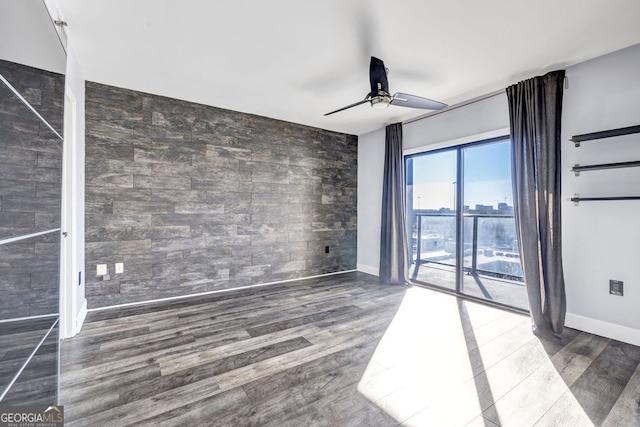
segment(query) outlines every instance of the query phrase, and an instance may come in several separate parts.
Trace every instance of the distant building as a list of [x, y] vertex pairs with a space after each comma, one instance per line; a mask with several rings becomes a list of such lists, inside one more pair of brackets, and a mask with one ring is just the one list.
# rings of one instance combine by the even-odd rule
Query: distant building
[[501, 213], [513, 213], [514, 209], [511, 205], [510, 207], [507, 203], [498, 203], [498, 211]]
[[475, 208], [476, 213], [490, 213], [494, 211], [494, 207], [491, 205], [487, 205], [477, 204], [476, 203]]

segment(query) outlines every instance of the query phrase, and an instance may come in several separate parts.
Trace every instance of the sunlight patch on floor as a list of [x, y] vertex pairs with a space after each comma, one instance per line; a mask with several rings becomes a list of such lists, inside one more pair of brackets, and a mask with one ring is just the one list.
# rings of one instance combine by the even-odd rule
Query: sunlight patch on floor
[[563, 350], [550, 358], [539, 340], [532, 334], [528, 317], [467, 301], [463, 301], [449, 295], [416, 287], [408, 289], [399, 309], [380, 342], [365, 371], [358, 386], [360, 392], [403, 425], [412, 426], [436, 425], [441, 426], [500, 426], [557, 425], [555, 421], [562, 418], [582, 426], [593, 425], [569, 390], [570, 385], [575, 379], [570, 372], [559, 373], [554, 364], [561, 360], [562, 366], [583, 365], [587, 360], [563, 361]]

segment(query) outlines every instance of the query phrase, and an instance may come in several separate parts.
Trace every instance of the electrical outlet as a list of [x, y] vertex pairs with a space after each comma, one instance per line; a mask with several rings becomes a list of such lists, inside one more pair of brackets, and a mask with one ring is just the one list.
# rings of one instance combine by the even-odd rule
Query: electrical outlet
[[124, 263], [115, 263], [115, 273], [118, 274], [123, 273], [124, 271]]
[[325, 246], [325, 252], [326, 254], [330, 253], [330, 248], [329, 246]]
[[623, 281], [615, 280], [609, 280], [609, 293], [613, 295], [623, 296]]
[[107, 265], [108, 264], [97, 264], [96, 273], [97, 276], [103, 276], [108, 274]]

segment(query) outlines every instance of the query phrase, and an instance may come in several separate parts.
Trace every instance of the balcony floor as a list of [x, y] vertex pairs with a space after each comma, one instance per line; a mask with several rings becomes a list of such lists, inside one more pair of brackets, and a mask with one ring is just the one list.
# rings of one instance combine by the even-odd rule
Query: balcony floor
[[[486, 300], [503, 304], [520, 309], [528, 310], [528, 300], [525, 287], [523, 282], [493, 277], [479, 273], [474, 275], [465, 273], [464, 275], [462, 292], [468, 295]], [[455, 290], [455, 270], [453, 266], [432, 263], [424, 262], [418, 266], [414, 262], [410, 267], [409, 277], [414, 281], [437, 286], [452, 290]]]

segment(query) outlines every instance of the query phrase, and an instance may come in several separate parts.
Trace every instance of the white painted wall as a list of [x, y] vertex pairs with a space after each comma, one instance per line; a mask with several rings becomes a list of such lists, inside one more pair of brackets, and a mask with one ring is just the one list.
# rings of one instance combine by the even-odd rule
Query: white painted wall
[[414, 151], [421, 146], [424, 150], [439, 148], [452, 141], [509, 127], [508, 107], [506, 93], [502, 91], [493, 96], [452, 110], [430, 116], [422, 120], [409, 123], [403, 127], [403, 150], [408, 151]]
[[[567, 294], [567, 325], [634, 344], [640, 346], [640, 275], [637, 270], [640, 259], [640, 201], [584, 202], [575, 207], [565, 199], [576, 193], [584, 197], [594, 196], [640, 195], [640, 168], [585, 172], [576, 178], [568, 169], [573, 165], [640, 160], [640, 134], [582, 143], [578, 149], [568, 139], [571, 135], [580, 134], [640, 124], [640, 44], [568, 68], [569, 88], [564, 95], [563, 120], [563, 256]], [[608, 292], [609, 279], [624, 280], [624, 297], [614, 296]]]
[[[621, 170], [588, 172], [577, 178], [567, 170], [575, 163], [584, 164], [613, 161], [640, 160], [640, 135], [621, 137], [614, 140], [584, 143], [578, 150], [567, 140], [570, 135], [640, 124], [640, 44], [566, 69], [570, 85], [564, 96], [563, 125], [563, 262], [568, 301], [567, 326], [640, 345], [640, 276], [635, 269], [640, 257], [640, 201], [582, 203], [577, 208], [565, 199], [575, 193], [583, 195], [640, 195], [640, 168]], [[465, 141], [470, 137], [488, 135], [509, 126], [506, 94], [499, 95], [411, 123], [404, 127], [404, 153], [422, 151]], [[378, 273], [381, 205], [381, 191], [384, 156], [384, 129], [359, 136], [358, 181], [358, 269], [373, 274]], [[624, 280], [625, 297], [616, 297], [608, 294], [608, 279]]]
[[85, 102], [85, 81], [71, 43], [67, 43], [67, 64], [65, 82], [65, 124], [64, 131], [62, 193], [62, 231], [67, 233], [61, 244], [60, 292], [61, 338], [69, 338], [78, 333], [87, 314], [87, 302], [85, 297], [84, 264], [84, 237], [85, 131], [84, 106]]
[[385, 145], [385, 128], [359, 136], [358, 141], [358, 185], [357, 192], [358, 196], [357, 207], [358, 214], [357, 235], [357, 270], [375, 275], [379, 274], [382, 186], [384, 167]]

